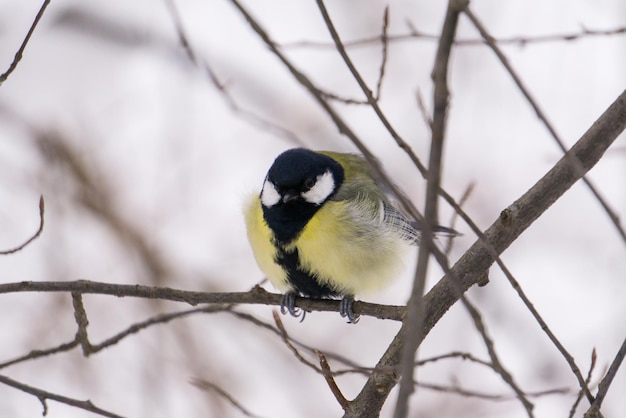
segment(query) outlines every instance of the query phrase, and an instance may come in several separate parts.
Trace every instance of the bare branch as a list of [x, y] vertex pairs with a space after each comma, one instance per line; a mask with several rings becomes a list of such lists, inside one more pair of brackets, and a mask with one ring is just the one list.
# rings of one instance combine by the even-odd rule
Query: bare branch
[[[469, 18], [484, 39], [487, 44], [493, 51], [514, 81], [537, 115], [564, 154], [567, 155], [567, 149], [564, 143], [549, 120], [519, 76], [509, 63], [507, 58], [498, 46], [495, 40], [480, 21], [477, 16], [473, 14], [469, 7], [465, 7], [464, 12]], [[589, 179], [583, 175], [582, 179], [597, 200], [606, 212], [625, 245], [626, 245], [626, 232], [620, 223], [619, 218]], [[581, 172], [581, 176], [584, 172], [584, 168], [577, 166], [576, 160], [573, 160], [574, 167]]]
[[246, 416], [253, 418], [261, 418], [257, 415], [252, 413], [239, 402], [235, 397], [230, 394], [225, 390], [216, 384], [200, 378], [194, 378], [190, 383], [196, 387], [206, 392], [214, 392], [226, 400], [238, 410]]
[[34, 235], [30, 237], [27, 241], [20, 245], [14, 248], [8, 250], [0, 251], [0, 255], [6, 255], [14, 253], [19, 251], [23, 249], [40, 236], [43, 231], [44, 225], [44, 219], [45, 207], [43, 195], [39, 199], [39, 225], [38, 229]]
[[[120, 297], [131, 297], [166, 300], [186, 303], [194, 306], [200, 304], [258, 304], [280, 306], [282, 295], [268, 292], [259, 286], [247, 292], [204, 292], [188, 291], [156, 286], [116, 284], [82, 280], [63, 282], [30, 282], [0, 283], [0, 294], [22, 292], [74, 292], [82, 294], [95, 294], [110, 295]], [[374, 304], [356, 300], [353, 307], [357, 314], [399, 321], [403, 318], [406, 307]], [[297, 298], [296, 306], [311, 312], [318, 311], [339, 312], [339, 301], [302, 298]]]
[[584, 418], [590, 418], [601, 417], [600, 409], [609, 388], [621, 364], [626, 356], [626, 340], [625, 338], [622, 344], [610, 366], [605, 376], [601, 381], [598, 388], [598, 392], [595, 399], [588, 410], [584, 415]]
[[123, 339], [129, 336], [137, 333], [151, 326], [166, 323], [176, 319], [181, 319], [190, 315], [201, 313], [230, 312], [231, 305], [217, 305], [191, 309], [165, 314], [156, 315], [146, 320], [133, 324], [124, 330], [110, 337], [98, 344], [93, 344], [89, 341], [87, 331], [88, 319], [82, 303], [82, 296], [80, 293], [72, 292], [73, 305], [75, 310], [74, 314], [78, 327], [75, 337], [72, 341], [48, 349], [38, 350], [32, 350], [27, 354], [0, 364], [0, 369], [8, 367], [16, 364], [59, 353], [69, 351], [80, 345], [83, 351], [84, 356], [88, 356], [116, 344]]
[[[480, 282], [496, 258], [551, 205], [580, 178], [580, 173], [571, 163], [572, 157], [576, 157], [587, 172], [596, 164], [610, 145], [626, 127], [626, 91], [624, 91], [557, 164], [527, 192], [502, 212], [500, 216], [458, 261], [446, 275], [425, 295], [423, 300], [425, 313], [424, 330], [419, 340], [423, 340], [433, 326], [461, 296], [460, 291], [464, 292], [471, 286]], [[394, 371], [399, 363], [406, 330], [403, 326], [379, 361], [374, 372], [355, 400], [351, 402], [351, 409], [344, 415], [348, 417], [370, 417], [379, 411], [398, 379], [397, 375]], [[582, 388], [587, 386], [579, 371], [576, 375]], [[578, 370], [575, 363], [568, 362], [573, 370]]]
[[400, 367], [401, 381], [394, 416], [396, 418], [404, 418], [408, 416], [408, 401], [415, 388], [413, 384], [415, 371], [413, 364], [422, 333], [425, 313], [422, 301], [425, 288], [426, 276], [431, 253], [434, 247], [432, 228], [437, 224], [438, 199], [441, 177], [441, 165], [446, 124], [449, 92], [447, 83], [448, 65], [451, 50], [457, 27], [459, 14], [464, 4], [456, 0], [449, 0], [447, 9], [435, 59], [432, 77], [434, 84], [434, 105], [433, 120], [431, 125], [432, 135], [428, 169], [425, 211], [425, 220], [422, 227], [418, 259], [411, 295], [407, 307], [407, 316], [404, 322], [407, 332]]
[[381, 63], [379, 71], [379, 75], [377, 83], [375, 97], [376, 101], [379, 101], [380, 99], [382, 84], [384, 78], [385, 72], [388, 56], [388, 40], [389, 12], [389, 6], [386, 6], [383, 17], [383, 26], [381, 35], [382, 55]]
[[[316, 0], [316, 2], [335, 45], [338, 52], [367, 99], [368, 102], [382, 123], [401, 149], [403, 149], [411, 159], [423, 176], [426, 176], [426, 168], [421, 162], [411, 149], [407, 142], [403, 140], [399, 134], [395, 130], [382, 111], [371, 91], [348, 55], [330, 17], [324, 4], [323, 0]], [[366, 150], [359, 148], [366, 157], [372, 154]], [[348, 135], [355, 145], [360, 146], [353, 138]], [[336, 124], [338, 121], [333, 118]], [[415, 220], [419, 220], [418, 216]]]
[[530, 418], [534, 417], [533, 412], [534, 405], [527, 399], [525, 394], [515, 382], [512, 376], [501, 363], [497, 354], [493, 341], [488, 333], [479, 311], [471, 304], [467, 298], [463, 296], [461, 300], [472, 318], [475, 326], [482, 338], [490, 357], [493, 370], [500, 375], [505, 382], [510, 386], [526, 410], [527, 414]]
[[47, 7], [51, 0], [44, 0], [44, 1], [37, 14], [27, 34], [18, 50], [15, 55], [14, 58], [6, 72], [0, 75], [0, 86], [4, 83], [11, 74], [16, 69], [18, 64], [22, 58], [24, 51], [36, 27], [43, 15]]
[[[598, 29], [596, 30], [584, 28], [577, 32], [551, 34], [529, 37], [517, 36], [494, 39], [499, 45], [515, 45], [523, 47], [528, 45], [555, 42], [571, 42], [593, 37], [602, 37], [626, 34], [626, 26], [621, 26], [611, 29]], [[406, 21], [409, 28], [409, 33], [393, 35], [388, 35], [387, 40], [391, 43], [420, 40], [431, 41], [439, 41], [439, 35], [425, 33], [415, 28], [412, 22]], [[280, 44], [284, 48], [335, 49], [334, 44], [326, 42], [304, 41], [298, 41]], [[352, 48], [367, 47], [379, 43], [382, 37], [377, 35], [343, 42], [346, 48]], [[482, 45], [487, 44], [483, 38], [478, 39], [455, 39], [454, 45], [460, 47]]]
[[285, 344], [298, 360], [305, 365], [310, 368], [321, 374], [324, 374], [323, 371], [314, 364], [302, 356], [296, 347], [292, 344], [280, 317], [280, 316], [276, 310], [273, 310], [272, 312], [275, 323], [280, 333], [282, 339]]
[[318, 356], [323, 375], [331, 391], [342, 408], [345, 412], [349, 407], [349, 402], [342, 393], [333, 377], [333, 373], [329, 365], [325, 356], [321, 351], [315, 350], [315, 351]]
[[184, 28], [182, 21], [174, 0], [164, 0], [169, 14], [174, 24], [180, 44], [193, 65], [203, 71], [212, 84], [221, 95], [225, 102], [233, 113], [237, 114], [244, 120], [250, 124], [264, 130], [273, 132], [300, 146], [304, 143], [295, 133], [282, 126], [271, 121], [251, 111], [242, 108], [232, 96], [228, 90], [227, 86], [221, 82], [217, 74], [206, 60], [199, 58], [195, 53]]
[[98, 407], [93, 404], [90, 400], [82, 401], [53, 393], [16, 381], [4, 375], [0, 375], [0, 383], [4, 384], [34, 396], [43, 404], [43, 415], [45, 416], [48, 411], [46, 401], [51, 400], [91, 412], [95, 414], [111, 418], [123, 418], [123, 417]]
[[[585, 382], [588, 387], [591, 380], [593, 371], [596, 365], [597, 356], [595, 348], [593, 348], [591, 356], [591, 362]], [[576, 398], [570, 410], [569, 418], [573, 418], [576, 411], [578, 405], [582, 399], [584, 394], [584, 390], [580, 389]]]

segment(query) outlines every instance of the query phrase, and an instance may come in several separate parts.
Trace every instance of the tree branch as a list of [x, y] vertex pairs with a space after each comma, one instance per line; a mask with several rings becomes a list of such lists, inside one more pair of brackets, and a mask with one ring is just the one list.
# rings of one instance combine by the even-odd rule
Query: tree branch
[[40, 221], [38, 229], [33, 236], [30, 237], [27, 241], [20, 245], [14, 248], [8, 250], [0, 251], [0, 255], [5, 255], [12, 254], [21, 250], [27, 246], [36, 239], [40, 236], [43, 231], [44, 225], [44, 219], [45, 207], [44, 200], [43, 196], [40, 196], [39, 205], [39, 215]]
[[[581, 173], [570, 161], [575, 157], [586, 172], [598, 162], [604, 153], [626, 126], [626, 91], [624, 91], [556, 165], [528, 191], [501, 213], [499, 217], [484, 233], [485, 242], [481, 238], [464, 254], [444, 277], [425, 295], [423, 301], [425, 314], [424, 327], [418, 342], [421, 342], [433, 327], [449, 309], [469, 287], [480, 282], [494, 261], [491, 250], [500, 254], [581, 177]], [[376, 369], [350, 407], [344, 417], [376, 417], [391, 390], [399, 379], [398, 368], [406, 331], [404, 324], [377, 364]], [[583, 379], [580, 387], [586, 387]]]
[[15, 55], [14, 58], [6, 72], [0, 75], [0, 86], [2, 85], [16, 68], [21, 59], [22, 59], [23, 53], [36, 27], [43, 15], [47, 7], [51, 0], [44, 0], [44, 1], [31, 25], [27, 34], [18, 50]]
[[[464, 12], [479, 32], [487, 44], [492, 50], [498, 58], [528, 102], [557, 144], [564, 154], [567, 150], [564, 142], [548, 119], [546, 115], [532, 96], [529, 90], [522, 81], [521, 78], [509, 63], [507, 58], [498, 46], [495, 40], [490, 34], [478, 18], [468, 7], [465, 7]], [[590, 180], [584, 176], [581, 177], [583, 181], [606, 212], [625, 245], [626, 245], [626, 232], [621, 225], [618, 217]], [[574, 159], [574, 167], [582, 171], [582, 167], [578, 168]]]
[[48, 410], [46, 401], [51, 400], [88, 411], [99, 415], [111, 418], [125, 418], [120, 415], [118, 415], [98, 407], [93, 404], [90, 400], [82, 401], [53, 393], [16, 381], [4, 375], [0, 375], [0, 383], [1, 383], [37, 397], [43, 406], [43, 416], [47, 414]]
[[[0, 294], [6, 293], [29, 292], [71, 292], [81, 294], [93, 294], [110, 295], [120, 297], [135, 297], [149, 299], [156, 299], [183, 302], [194, 306], [200, 304], [256, 304], [280, 306], [282, 295], [270, 293], [258, 286], [247, 292], [202, 292], [181, 290], [164, 287], [137, 285], [118, 284], [81, 280], [62, 282], [35, 282], [29, 281], [0, 284]], [[353, 307], [357, 314], [398, 321], [402, 320], [406, 307], [374, 304], [361, 301], [355, 301]], [[310, 312], [317, 311], [339, 312], [339, 301], [303, 298], [297, 297], [296, 306]]]
[[434, 246], [432, 228], [438, 224], [437, 218], [438, 198], [440, 188], [441, 170], [449, 94], [447, 80], [449, 58], [455, 36], [459, 15], [464, 5], [457, 0], [449, 0], [447, 10], [439, 42], [432, 74], [434, 85], [434, 107], [433, 120], [431, 125], [431, 145], [427, 177], [426, 201], [424, 214], [425, 218], [422, 228], [418, 259], [411, 295], [407, 307], [407, 316], [405, 320], [407, 331], [405, 346], [403, 350], [400, 368], [401, 377], [400, 388], [394, 414], [394, 418], [405, 418], [408, 414], [408, 400], [414, 389], [414, 377], [415, 369], [413, 365], [424, 321], [424, 307], [422, 303], [430, 254]]

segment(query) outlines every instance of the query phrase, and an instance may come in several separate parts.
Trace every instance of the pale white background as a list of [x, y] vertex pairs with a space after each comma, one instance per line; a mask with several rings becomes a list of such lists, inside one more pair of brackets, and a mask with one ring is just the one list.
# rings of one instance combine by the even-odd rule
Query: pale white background
[[[203, 72], [192, 66], [178, 45], [174, 25], [163, 1], [88, 1], [52, 1], [18, 67], [0, 89], [0, 249], [12, 247], [36, 230], [38, 195], [46, 199], [46, 225], [42, 237], [18, 254], [0, 257], [0, 282], [86, 279], [118, 283], [156, 284], [137, 257], [94, 215], [77, 205], [75, 188], [42, 155], [26, 125], [59, 135], [73, 145], [95, 178], [108, 188], [111, 208], [143, 235], [169, 271], [159, 284], [184, 290], [245, 291], [262, 279], [246, 241], [240, 206], [247, 193], [257, 191], [274, 156], [298, 143], [249, 123], [230, 108]], [[98, 406], [127, 417], [237, 417], [243, 415], [223, 401], [190, 385], [191, 379], [202, 378], [219, 384], [254, 414], [265, 417], [340, 417], [341, 411], [322, 378], [298, 362], [276, 336], [225, 314], [199, 316], [151, 328], [87, 359], [77, 350], [0, 370], [1, 374], [34, 386], [76, 399], [90, 399]], [[626, 335], [626, 247], [585, 185], [577, 184], [504, 253], [503, 259], [546, 321], [586, 374], [594, 346], [599, 359], [591, 382], [596, 385]], [[476, 186], [465, 208], [479, 226], [486, 229], [504, 208], [529, 189], [562, 155], [491, 51], [481, 44], [454, 49], [451, 61], [450, 102], [443, 185], [457, 199], [472, 181]], [[306, 147], [354, 151], [308, 94], [265, 47], [229, 1], [177, 1], [179, 12], [196, 55], [210, 64], [239, 106], [293, 132]], [[502, 46], [510, 61], [567, 144], [571, 146], [626, 86], [626, 38], [625, 34], [579, 40]], [[501, 273], [493, 268], [490, 285], [468, 292], [482, 313], [503, 363], [527, 392], [578, 387], [568, 367], [528, 313]], [[609, 29], [626, 25], [626, 6], [620, 0], [580, 1], [476, 1], [470, 6], [497, 38], [581, 32], [582, 28]], [[427, 162], [429, 133], [414, 99], [418, 89], [431, 106], [431, 73], [436, 42], [424, 38], [391, 43], [381, 105], [391, 122], [422, 160]], [[0, 294], [0, 362], [71, 340], [76, 332], [69, 294]], [[283, 319], [290, 335], [313, 347], [341, 354], [373, 367], [400, 325], [366, 318], [350, 327], [334, 313], [311, 313], [304, 323]], [[390, 5], [390, 35], [407, 33], [406, 20], [427, 34], [439, 33], [447, 3], [419, 1], [329, 1], [327, 6], [344, 41], [379, 35], [384, 7]], [[368, 107], [335, 106], [385, 165], [390, 175], [419, 206], [423, 203], [424, 183]], [[246, 4], [279, 44], [302, 41], [330, 42], [315, 2], [262, 1]], [[151, 315], [186, 308], [182, 305], [87, 295], [90, 338], [96, 343]], [[525, 417], [525, 412], [515, 399], [495, 402], [419, 389], [411, 404], [415, 417]], [[358, 88], [333, 48], [292, 47], [286, 52], [296, 65], [327, 91], [362, 99]], [[461, 350], [487, 360], [487, 353], [465, 310], [455, 305], [431, 333], [419, 351], [420, 358]], [[420, 381], [509, 396], [512, 392], [488, 369], [454, 359], [418, 369]], [[623, 134], [589, 176], [622, 220], [626, 215], [626, 141]], [[37, 1], [0, 0], [0, 71], [9, 65], [41, 3]], [[0, 417], [39, 417], [42, 409], [37, 398], [0, 385]], [[375, 85], [380, 63], [380, 44], [348, 49], [370, 87]], [[363, 297], [370, 302], [403, 304], [408, 296], [415, 257], [410, 257], [406, 273], [384, 294]], [[626, 372], [620, 369], [605, 402], [605, 417], [620, 417], [626, 409]], [[566, 417], [575, 395], [534, 398], [536, 417]], [[365, 380], [356, 374], [336, 379], [348, 398], [355, 396]], [[49, 417], [84, 417], [92, 414], [49, 401]], [[476, 239], [462, 223], [451, 260], [458, 258]], [[458, 32], [461, 39], [477, 39], [478, 34], [463, 17]], [[271, 324], [271, 307], [241, 307]], [[437, 267], [430, 268], [429, 287], [442, 275]], [[441, 204], [441, 222], [448, 222], [453, 211]], [[393, 411], [395, 391], [383, 411], [386, 417]]]

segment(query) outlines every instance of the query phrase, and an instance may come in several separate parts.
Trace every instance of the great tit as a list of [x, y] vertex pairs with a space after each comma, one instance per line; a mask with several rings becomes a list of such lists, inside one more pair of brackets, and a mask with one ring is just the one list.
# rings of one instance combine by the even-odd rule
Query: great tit
[[[294, 306], [297, 295], [314, 298], [341, 298], [340, 314], [353, 324], [359, 319], [351, 307], [356, 294], [383, 289], [403, 268], [403, 256], [411, 245], [419, 241], [420, 233], [416, 225], [395, 208], [375, 180], [367, 163], [363, 157], [353, 154], [295, 148], [285, 151], [276, 158], [265, 178], [260, 194], [252, 196], [244, 209], [247, 233], [256, 261], [273, 286], [284, 293], [280, 311], [304, 318], [305, 313]], [[435, 231], [454, 232], [444, 227], [437, 227]]]

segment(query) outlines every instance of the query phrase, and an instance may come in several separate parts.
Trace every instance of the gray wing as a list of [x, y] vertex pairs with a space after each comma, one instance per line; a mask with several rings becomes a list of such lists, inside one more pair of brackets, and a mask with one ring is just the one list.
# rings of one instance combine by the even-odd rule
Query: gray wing
[[388, 225], [404, 239], [412, 242], [419, 243], [421, 234], [417, 228], [415, 222], [409, 220], [404, 214], [387, 202], [383, 202], [383, 222]]
[[[384, 217], [383, 219], [386, 224], [399, 233], [402, 238], [417, 244], [419, 244], [421, 236], [421, 226], [416, 222], [407, 218], [402, 212], [387, 202], [383, 202]], [[461, 234], [453, 229], [438, 225], [433, 228], [433, 233], [438, 236], [446, 236], [453, 237]]]

